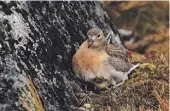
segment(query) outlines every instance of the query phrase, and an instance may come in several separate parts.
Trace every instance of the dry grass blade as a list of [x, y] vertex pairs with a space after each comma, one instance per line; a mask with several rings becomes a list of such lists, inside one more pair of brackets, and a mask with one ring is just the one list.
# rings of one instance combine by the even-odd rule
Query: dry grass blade
[[20, 102], [21, 102], [27, 111], [32, 111], [28, 104], [26, 103], [22, 97], [19, 97]]
[[127, 2], [124, 2], [119, 5], [118, 9], [121, 11], [125, 11], [130, 9], [135, 8], [142, 6], [144, 6], [144, 5], [149, 3], [145, 1], [144, 1], [131, 1]]
[[30, 76], [29, 75], [27, 80], [28, 82], [26, 86], [28, 89], [27, 91], [31, 93], [31, 97], [26, 96], [24, 97], [23, 98], [24, 93], [26, 93], [25, 89], [24, 91], [21, 91], [22, 95], [21, 93], [19, 98], [21, 102], [27, 111], [32, 111], [32, 107], [30, 106], [34, 106], [34, 109], [37, 111], [45, 111], [43, 105], [41, 101], [38, 93], [33, 82], [32, 81]]
[[154, 92], [155, 96], [159, 102], [161, 110], [164, 111], [168, 111], [169, 109], [169, 104], [168, 99], [164, 98], [161, 97], [155, 89]]

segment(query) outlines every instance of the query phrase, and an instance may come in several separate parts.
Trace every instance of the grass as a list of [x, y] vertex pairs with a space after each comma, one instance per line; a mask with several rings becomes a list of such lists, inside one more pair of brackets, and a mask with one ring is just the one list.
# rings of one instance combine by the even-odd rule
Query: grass
[[23, 106], [27, 111], [32, 111], [33, 108], [35, 111], [45, 111], [42, 103], [38, 93], [33, 82], [32, 81], [30, 76], [28, 76], [27, 81], [28, 82], [26, 86], [26, 87], [21, 90], [21, 95], [20, 93], [19, 99]]

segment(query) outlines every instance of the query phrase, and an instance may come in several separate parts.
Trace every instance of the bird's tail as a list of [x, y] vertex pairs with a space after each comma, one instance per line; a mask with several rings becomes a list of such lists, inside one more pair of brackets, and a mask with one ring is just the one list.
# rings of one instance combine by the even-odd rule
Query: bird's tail
[[128, 72], [127, 74], [129, 74], [130, 73], [140, 65], [140, 63], [136, 63], [138, 64], [132, 64], [132, 66]]

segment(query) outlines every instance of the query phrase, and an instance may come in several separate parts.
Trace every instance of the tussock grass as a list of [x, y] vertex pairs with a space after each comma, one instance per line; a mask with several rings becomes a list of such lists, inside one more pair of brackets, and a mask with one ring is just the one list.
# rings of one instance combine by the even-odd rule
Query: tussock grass
[[45, 111], [39, 95], [37, 91], [33, 82], [32, 81], [30, 76], [28, 76], [27, 81], [28, 82], [26, 86], [21, 91], [21, 95], [20, 93], [19, 99], [22, 104], [27, 111], [32, 111], [34, 109], [36, 111]]

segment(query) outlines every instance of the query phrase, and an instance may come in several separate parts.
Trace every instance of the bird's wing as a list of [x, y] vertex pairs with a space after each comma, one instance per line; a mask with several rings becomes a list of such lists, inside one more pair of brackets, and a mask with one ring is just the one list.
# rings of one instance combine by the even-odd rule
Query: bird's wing
[[128, 57], [127, 59], [128, 54], [127, 56], [127, 50], [116, 46], [112, 44], [107, 44], [109, 45], [106, 45], [104, 49], [107, 54], [111, 57], [115, 57], [116, 58], [121, 59], [126, 62], [128, 62]]
[[128, 72], [133, 66], [133, 64], [131, 64], [128, 62], [124, 61], [121, 59], [114, 57], [109, 57], [107, 63], [117, 71], [124, 72]]
[[109, 56], [107, 63], [114, 68], [115, 68], [116, 71], [127, 72], [129, 71], [132, 66], [133, 65], [128, 62], [128, 57], [127, 50], [123, 48], [118, 47], [112, 44], [109, 44], [105, 46], [105, 51]]

